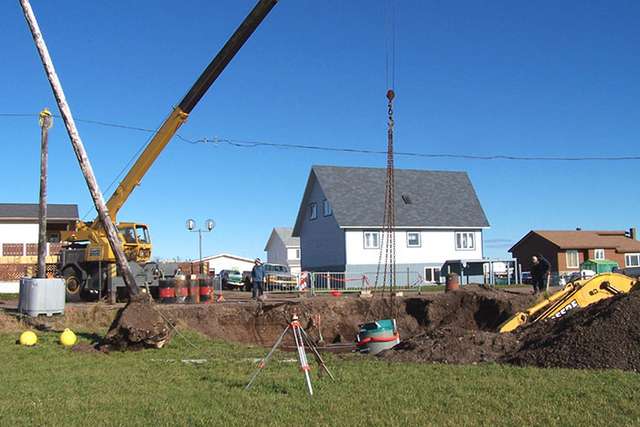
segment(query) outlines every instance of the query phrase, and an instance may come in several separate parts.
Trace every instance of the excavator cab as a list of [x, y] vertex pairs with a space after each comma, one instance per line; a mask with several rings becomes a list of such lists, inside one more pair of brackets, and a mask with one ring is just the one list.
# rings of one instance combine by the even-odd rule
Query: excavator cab
[[118, 228], [127, 260], [142, 263], [148, 262], [151, 255], [151, 241], [149, 235], [148, 227], [144, 224], [130, 223], [119, 223]]

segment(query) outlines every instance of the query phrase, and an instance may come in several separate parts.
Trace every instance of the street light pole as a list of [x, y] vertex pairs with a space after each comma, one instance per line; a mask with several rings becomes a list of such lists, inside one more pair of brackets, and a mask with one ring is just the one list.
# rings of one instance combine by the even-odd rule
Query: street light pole
[[204, 274], [203, 268], [202, 247], [202, 232], [211, 232], [214, 228], [216, 224], [212, 219], [207, 219], [205, 222], [206, 229], [198, 228], [196, 231], [196, 222], [192, 219], [188, 219], [186, 223], [187, 229], [191, 232], [197, 232], [199, 237], [199, 265], [200, 275]]

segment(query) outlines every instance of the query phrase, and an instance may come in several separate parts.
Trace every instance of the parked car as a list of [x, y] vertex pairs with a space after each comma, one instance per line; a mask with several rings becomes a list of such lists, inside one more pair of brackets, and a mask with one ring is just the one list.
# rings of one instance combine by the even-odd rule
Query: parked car
[[266, 263], [264, 264], [265, 272], [265, 286], [269, 289], [288, 290], [292, 290], [296, 288], [297, 283], [294, 276], [291, 273], [288, 266], [278, 264]]
[[242, 281], [244, 286], [243, 289], [248, 292], [252, 291], [252, 286], [251, 271], [243, 271], [242, 274]]
[[584, 269], [577, 272], [575, 272], [571, 273], [567, 280], [567, 284], [573, 282], [577, 280], [589, 279], [597, 274], [595, 271], [586, 269]]
[[241, 272], [237, 270], [221, 270], [219, 274], [219, 278], [222, 288], [228, 290], [242, 290], [245, 285], [243, 281], [243, 276]]
[[533, 282], [533, 280], [530, 272], [526, 271], [523, 271], [521, 274], [521, 279], [523, 284], [532, 284]]

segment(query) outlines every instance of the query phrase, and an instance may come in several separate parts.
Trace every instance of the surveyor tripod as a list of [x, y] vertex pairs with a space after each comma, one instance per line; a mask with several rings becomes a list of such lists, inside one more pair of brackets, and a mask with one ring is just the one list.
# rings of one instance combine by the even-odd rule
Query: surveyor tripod
[[279, 337], [265, 358], [259, 362], [257, 368], [245, 388], [245, 390], [249, 390], [252, 386], [259, 373], [265, 368], [269, 360], [276, 350], [281, 344], [287, 332], [292, 331], [298, 355], [299, 362], [304, 375], [309, 395], [313, 396], [313, 390], [310, 375], [310, 368], [307, 359], [305, 348], [305, 343], [313, 354], [320, 368], [326, 372], [333, 381], [334, 379], [332, 373], [328, 369], [316, 347], [300, 323], [297, 314], [293, 314], [292, 319], [283, 332]]

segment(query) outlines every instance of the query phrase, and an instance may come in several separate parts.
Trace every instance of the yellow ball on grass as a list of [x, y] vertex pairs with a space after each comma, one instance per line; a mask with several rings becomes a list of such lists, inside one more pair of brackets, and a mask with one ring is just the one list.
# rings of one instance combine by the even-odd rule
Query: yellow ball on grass
[[74, 332], [67, 328], [61, 333], [60, 338], [60, 343], [66, 347], [70, 347], [76, 344], [77, 340], [77, 337]]
[[32, 331], [26, 331], [21, 334], [19, 339], [19, 343], [24, 346], [34, 346], [37, 342], [37, 335]]

